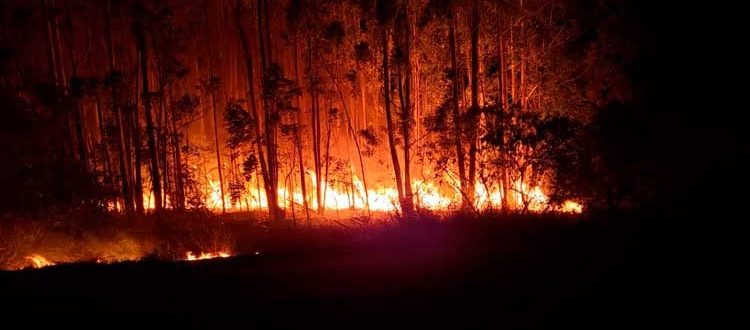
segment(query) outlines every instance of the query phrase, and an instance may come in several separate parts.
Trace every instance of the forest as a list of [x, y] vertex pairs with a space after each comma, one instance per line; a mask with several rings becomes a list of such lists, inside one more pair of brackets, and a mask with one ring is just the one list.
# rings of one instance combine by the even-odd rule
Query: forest
[[[652, 6], [621, 0], [0, 0], [0, 289], [24, 308], [68, 315], [127, 313], [243, 313], [250, 309], [268, 317], [288, 309], [319, 316], [338, 309], [353, 318], [369, 314], [400, 315], [406, 307], [420, 315], [480, 313], [475, 322], [498, 316], [496, 307], [518, 322], [546, 320], [576, 310], [605, 309], [596, 301], [634, 296], [646, 247], [641, 230], [655, 226], [651, 219], [692, 209], [667, 206], [667, 200], [709, 205], [725, 196], [720, 173], [740, 166], [717, 157], [735, 142], [715, 142], [733, 133], [714, 124], [711, 111], [684, 121], [670, 111], [672, 99], [689, 105], [713, 80], [696, 78], [700, 60], [684, 66], [675, 60], [693, 51], [692, 36]], [[692, 46], [663, 53], [658, 45], [675, 46], [684, 37]], [[678, 123], [696, 119], [696, 130], [678, 134]], [[715, 165], [722, 169], [705, 178], [691, 172]], [[462, 303], [501, 296], [508, 299], [492, 304]], [[652, 29], [656, 22], [670, 28], [663, 35]], [[377, 305], [380, 298], [400, 303]]]
[[[660, 318], [669, 327], [689, 313], [684, 309], [706, 278], [680, 283], [701, 270], [724, 274], [700, 263], [700, 257], [718, 258], [708, 251], [709, 226], [739, 219], [732, 207], [745, 205], [748, 171], [744, 111], [734, 103], [744, 95], [736, 81], [743, 52], [720, 47], [739, 44], [730, 32], [743, 31], [728, 6], [628, 0], [0, 0], [0, 289], [4, 322], [33, 313], [33, 321], [49, 316], [95, 320], [97, 316], [158, 316], [178, 320], [232, 320], [215, 316], [237, 315], [252, 327], [266, 322], [310, 326], [318, 321], [328, 328], [351, 319], [347, 326], [386, 324], [474, 328], [496, 325], [509, 328], [651, 325]], [[697, 218], [701, 233], [684, 233]], [[733, 79], [714, 78], [715, 73], [729, 73]]]
[[626, 202], [639, 189], [618, 184], [605, 150], [597, 145], [608, 115], [628, 106], [630, 88], [626, 73], [629, 45], [618, 39], [618, 5], [579, 0], [509, 1], [452, 0], [419, 1], [90, 1], [4, 1], [2, 7], [2, 103], [7, 105], [2, 141], [10, 156], [3, 169], [7, 195], [2, 198], [2, 209], [19, 210], [82, 206], [135, 215], [162, 210], [206, 209], [221, 212], [267, 209], [269, 219], [281, 220], [294, 215], [310, 223], [311, 213], [323, 214], [327, 209], [413, 212], [418, 209], [475, 211], [491, 208], [523, 212], [614, 207]]

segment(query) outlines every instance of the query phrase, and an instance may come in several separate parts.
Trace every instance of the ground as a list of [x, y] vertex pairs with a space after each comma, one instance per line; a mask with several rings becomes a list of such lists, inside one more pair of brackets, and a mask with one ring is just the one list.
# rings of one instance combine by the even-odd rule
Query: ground
[[497, 324], [510, 326], [609, 325], [636, 324], [652, 316], [659, 278], [647, 257], [644, 220], [613, 216], [607, 220], [562, 218], [553, 220], [527, 219], [504, 221], [496, 219], [438, 222], [428, 221], [366, 232], [318, 229], [313, 231], [255, 232], [239, 226], [233, 230], [248, 230], [246, 237], [238, 241], [240, 256], [196, 262], [169, 262], [154, 260], [109, 265], [93, 264], [75, 264], [13, 272], [0, 272], [0, 290], [6, 315], [21, 316], [30, 313], [47, 316], [152, 315], [168, 318], [217, 320], [216, 315], [241, 316], [222, 320], [238, 320], [251, 325], [268, 322], [303, 325], [322, 321], [353, 322], [354, 327], [399, 322], [461, 326]]

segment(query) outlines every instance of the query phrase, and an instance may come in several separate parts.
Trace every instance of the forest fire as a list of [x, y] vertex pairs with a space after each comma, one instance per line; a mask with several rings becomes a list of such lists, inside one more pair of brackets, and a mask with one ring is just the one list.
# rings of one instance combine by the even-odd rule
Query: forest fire
[[[666, 216], [694, 215], [693, 205], [714, 207], [705, 219], [723, 218], [726, 202], [714, 185], [749, 186], [726, 170], [744, 170], [743, 157], [716, 157], [745, 141], [731, 131], [712, 132], [732, 108], [718, 102], [732, 99], [723, 80], [698, 77], [697, 72], [721, 72], [714, 62], [738, 63], [718, 47], [729, 29], [695, 38], [710, 26], [704, 18], [725, 17], [725, 7], [706, 3], [686, 26], [669, 24], [668, 18], [686, 18], [682, 3], [657, 12], [657, 1], [611, 0], [0, 0], [0, 297], [13, 302], [5, 314], [61, 315], [95, 320], [100, 313], [121, 321], [143, 316], [221, 320], [233, 314], [255, 326], [265, 319], [296, 322], [381, 320], [386, 324], [491, 324], [555, 325], [580, 319], [596, 325], [635, 319], [615, 314], [645, 310], [667, 292], [651, 289], [675, 278], [657, 275], [651, 262], [671, 253], [651, 248], [665, 240], [636, 237], [652, 229], [657, 236], [674, 232]], [[705, 56], [680, 63], [701, 50], [719, 56], [720, 62]], [[690, 46], [670, 53], [658, 48], [675, 48], [684, 39]], [[649, 28], [656, 23], [670, 26], [664, 34]], [[679, 126], [690, 121], [698, 126], [680, 133]], [[691, 104], [701, 111], [680, 119]], [[720, 15], [708, 15], [707, 7], [719, 7]], [[671, 316], [662, 309], [646, 314]]]
[[183, 260], [189, 261], [204, 260], [218, 258], [226, 258], [231, 256], [231, 254], [224, 252], [215, 252], [217, 253], [209, 252], [201, 252], [201, 253], [197, 255], [193, 254], [190, 250], [186, 254], [186, 258]]
[[[433, 1], [399, 1], [381, 18], [373, 8], [354, 2], [328, 2], [322, 7], [307, 2], [264, 1], [170, 2], [127, 1], [114, 6], [109, 1], [70, 7], [46, 0], [41, 9], [61, 15], [33, 17], [40, 22], [28, 26], [49, 26], [43, 33], [28, 33], [48, 51], [34, 53], [34, 46], [18, 49], [20, 67], [45, 67], [44, 72], [30, 72], [40, 87], [16, 90], [8, 104], [24, 104], [50, 127], [33, 132], [36, 143], [55, 143], [22, 149], [63, 151], [19, 158], [39, 162], [28, 168], [51, 168], [65, 162], [64, 174], [80, 186], [74, 199], [129, 215], [143, 215], [145, 211], [207, 209], [218, 213], [267, 209], [271, 218], [281, 218], [285, 212], [347, 210], [390, 212], [420, 208], [433, 211], [502, 209], [523, 212], [582, 212], [580, 191], [571, 191], [584, 163], [583, 133], [594, 104], [606, 104], [609, 100], [590, 100], [596, 92], [558, 87], [599, 69], [610, 75], [612, 67], [566, 67], [576, 62], [565, 59], [567, 44], [578, 35], [574, 24], [562, 24], [565, 15], [554, 6], [540, 6], [532, 17], [517, 16], [525, 11], [507, 11], [498, 3], [474, 4], [463, 14], [439, 6]], [[535, 22], [534, 29], [510, 23], [522, 18]], [[94, 52], [84, 46], [84, 41], [102, 46]], [[94, 12], [102, 15], [98, 21], [85, 20]], [[14, 86], [28, 80], [18, 74]], [[38, 5], [17, 3], [28, 10]], [[50, 116], [65, 108], [65, 116]], [[442, 44], [420, 43], [426, 38]], [[32, 196], [54, 196], [43, 192]], [[585, 97], [589, 102], [572, 102]], [[81, 20], [81, 24], [61, 24]]]
[[41, 268], [55, 265], [55, 263], [48, 260], [44, 257], [41, 255], [37, 254], [33, 254], [29, 256], [24, 257], [31, 262], [31, 266], [34, 268]]
[[[355, 175], [350, 189], [346, 191], [323, 180], [324, 190], [324, 208], [328, 210], [349, 210], [391, 212], [399, 210], [398, 193], [396, 188], [384, 186], [376, 189], [368, 189], [366, 195], [362, 181]], [[429, 181], [415, 180], [412, 184], [414, 195], [415, 205], [426, 210], [439, 211], [446, 211], [458, 208], [462, 201], [462, 196], [460, 191], [454, 187], [445, 187], [441, 190], [438, 186]], [[580, 213], [584, 210], [582, 205], [568, 199], [560, 206], [549, 205], [549, 199], [539, 187], [530, 188], [518, 181], [511, 192], [513, 200], [519, 207], [528, 204], [528, 211], [540, 212], [550, 210], [568, 213]], [[260, 189], [249, 192], [241, 196], [234, 203], [229, 196], [225, 196], [223, 204], [227, 210], [235, 211], [267, 209], [268, 205], [264, 191]], [[490, 209], [500, 209], [502, 205], [502, 193], [499, 187], [488, 191], [485, 185], [478, 183], [475, 186], [474, 207], [479, 210]], [[303, 195], [300, 190], [291, 191], [284, 188], [278, 188], [278, 206], [287, 209], [291, 209], [293, 203], [297, 209], [304, 205]], [[209, 180], [208, 184], [210, 188], [205, 201], [206, 206], [210, 211], [222, 211], [222, 200], [218, 181]], [[317, 200], [308, 196], [308, 202], [311, 210], [318, 210]], [[311, 185], [315, 187], [315, 179]], [[312, 179], [315, 173], [310, 173]], [[367, 197], [368, 203], [364, 202]]]

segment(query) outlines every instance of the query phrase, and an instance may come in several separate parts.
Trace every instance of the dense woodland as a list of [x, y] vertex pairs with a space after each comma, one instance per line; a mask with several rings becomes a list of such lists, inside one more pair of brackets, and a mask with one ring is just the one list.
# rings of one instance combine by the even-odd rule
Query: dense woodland
[[[457, 192], [452, 208], [470, 210], [482, 207], [475, 187], [498, 192], [501, 200], [489, 207], [526, 212], [532, 201], [528, 187], [542, 187], [551, 209], [571, 199], [593, 209], [626, 206], [650, 194], [644, 181], [629, 180], [635, 171], [626, 158], [630, 147], [617, 135], [628, 124], [617, 118], [629, 110], [632, 94], [629, 73], [634, 46], [622, 31], [628, 1], [558, 0], [209, 0], [42, 0], [24, 1], [4, 0], [0, 2], [0, 145], [6, 160], [0, 163], [1, 209], [8, 211], [37, 211], [73, 207], [90, 207], [136, 215], [164, 209], [242, 210], [267, 204], [269, 219], [281, 219], [286, 214], [324, 212], [329, 186], [364, 201], [363, 209], [371, 208], [368, 194], [389, 187], [397, 193], [392, 200], [405, 215], [423, 208], [420, 191], [426, 184], [442, 192]], [[208, 205], [210, 194], [220, 194], [217, 205]], [[294, 191], [301, 197], [279, 196], [280, 191]]]

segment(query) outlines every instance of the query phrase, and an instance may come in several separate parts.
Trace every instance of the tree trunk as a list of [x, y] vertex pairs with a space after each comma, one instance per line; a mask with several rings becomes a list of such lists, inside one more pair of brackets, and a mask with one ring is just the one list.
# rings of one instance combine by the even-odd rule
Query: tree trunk
[[394, 171], [395, 179], [398, 193], [399, 201], [405, 201], [405, 196], [403, 187], [402, 174], [396, 148], [395, 137], [395, 128], [393, 123], [391, 105], [391, 95], [390, 78], [388, 58], [389, 56], [389, 40], [387, 27], [382, 27], [382, 46], [383, 56], [382, 60], [383, 76], [383, 89], [385, 101], [386, 125], [391, 159]]
[[181, 148], [179, 126], [174, 114], [171, 115], [173, 133], [171, 141], [172, 141], [174, 167], [175, 185], [175, 200], [172, 206], [181, 211], [185, 209], [185, 200], [184, 181], [182, 169]]
[[[272, 220], [280, 220], [284, 217], [282, 211], [278, 205], [278, 175], [279, 171], [277, 149], [277, 124], [276, 119], [278, 114], [274, 104], [271, 104], [266, 97], [263, 97], [264, 109], [264, 139], [267, 156], [268, 168], [268, 184], [270, 191], [266, 191], [270, 199], [268, 205]], [[264, 0], [258, 2], [258, 18], [257, 22], [259, 35], [261, 64], [263, 81], [267, 76], [271, 63], [270, 22], [268, 11], [268, 3]]]
[[465, 163], [465, 157], [462, 139], [461, 118], [459, 106], [459, 100], [460, 88], [459, 90], [460, 78], [458, 72], [456, 48], [455, 25], [455, 16], [451, 14], [449, 25], [449, 49], [451, 61], [452, 89], [452, 110], [454, 129], [454, 141], [458, 166], [459, 176], [459, 189], [461, 193], [463, 202], [463, 208], [467, 207], [471, 204], [468, 199]]
[[[297, 97], [297, 111], [296, 115], [297, 127], [294, 133], [295, 143], [297, 150], [300, 180], [300, 184], [303, 202], [303, 205], [306, 217], [306, 222], [309, 229], [311, 226], [311, 222], [307, 191], [303, 158], [301, 134], [302, 125], [301, 106], [301, 98]], [[299, 57], [298, 50], [298, 42], [295, 37], [293, 51], [295, 75], [296, 84], [299, 86], [300, 82]]]
[[498, 112], [495, 127], [501, 131], [500, 142], [500, 158], [502, 166], [500, 170], [501, 190], [502, 197], [501, 204], [501, 210], [504, 212], [509, 210], [510, 204], [510, 197], [509, 199], [510, 189], [507, 174], [506, 154], [505, 145], [505, 135], [506, 128], [505, 117], [505, 108], [507, 104], [505, 88], [505, 76], [506, 70], [505, 65], [504, 40], [501, 33], [502, 29], [500, 7], [496, 3], [497, 17], [498, 42], [497, 46], [498, 68], [497, 74], [498, 92], [497, 98], [498, 106]]
[[480, 20], [478, 4], [478, 0], [472, 0], [471, 9], [470, 29], [471, 41], [471, 108], [469, 111], [469, 125], [468, 129], [469, 133], [469, 165], [468, 182], [471, 187], [467, 187], [469, 202], [474, 206], [474, 194], [475, 196], [474, 186], [476, 183], [476, 173], [477, 153], [478, 149], [477, 142], [477, 137], [479, 121], [479, 97], [478, 93], [479, 79], [478, 42], [479, 36]]
[[[222, 214], [226, 212], [225, 197], [222, 162], [221, 155], [221, 150], [219, 141], [217, 107], [216, 104], [215, 92], [210, 84], [212, 79], [214, 78], [213, 65], [213, 58], [209, 40], [208, 25], [206, 31], [206, 50], [208, 54], [208, 60], [209, 74], [208, 79], [213, 119], [213, 129], [215, 146], [215, 150], [220, 189]], [[204, 1], [204, 14], [207, 25], [208, 23], [208, 1]]]
[[126, 151], [125, 144], [125, 133], [120, 106], [119, 91], [119, 81], [114, 81], [116, 73], [115, 58], [114, 49], [112, 39], [111, 20], [112, 16], [111, 9], [112, 1], [108, 0], [106, 5], [105, 22], [105, 33], [108, 63], [108, 73], [112, 79], [110, 82], [111, 106], [115, 120], [115, 142], [117, 146], [122, 193], [124, 208], [127, 214], [131, 214], [134, 209], [133, 200], [133, 196], [130, 190], [130, 168], [129, 170], [130, 161], [129, 152]]
[[[83, 91], [80, 91], [81, 94], [73, 94], [74, 102], [73, 114], [77, 145], [78, 152], [81, 171], [87, 178], [90, 172], [88, 151], [86, 141], [86, 130], [83, 115], [84, 108], [83, 99], [84, 98]], [[77, 69], [75, 45], [73, 22], [70, 15], [69, 3], [65, 2], [63, 6], [65, 14], [65, 22], [67, 26], [67, 33], [69, 41], [68, 56], [71, 63], [71, 79], [79, 78]]]
[[137, 79], [136, 84], [136, 90], [135, 97], [136, 101], [132, 109], [131, 118], [131, 124], [132, 136], [131, 143], [133, 144], [134, 164], [134, 195], [136, 206], [136, 212], [140, 215], [144, 215], [143, 185], [141, 168], [142, 164], [142, 150], [141, 131], [139, 113], [139, 94], [137, 91], [140, 84]]
[[[362, 181], [364, 193], [365, 207], [368, 212], [370, 211], [369, 204], [369, 195], [367, 181], [363, 158], [360, 144], [359, 143], [350, 112], [348, 107], [342, 90], [335, 76], [331, 71], [327, 62], [323, 59], [324, 66], [332, 81], [339, 96], [347, 120], [348, 130], [355, 144], [357, 151], [360, 168], [362, 175]], [[328, 168], [330, 143], [331, 119], [329, 119], [327, 127], [328, 133], [326, 155], [326, 181], [328, 181]]]
[[148, 53], [148, 49], [146, 45], [145, 35], [141, 22], [136, 19], [135, 31], [137, 44], [140, 54], [140, 64], [142, 84], [142, 90], [144, 109], [146, 124], [147, 141], [150, 161], [150, 166], [149, 166], [152, 185], [152, 189], [154, 200], [154, 208], [156, 212], [162, 209], [162, 191], [158, 160], [154, 123], [152, 116], [152, 107], [149, 86]]
[[109, 145], [106, 138], [105, 123], [104, 125], [105, 119], [103, 111], [103, 105], [101, 99], [97, 96], [95, 104], [97, 117], [97, 125], [99, 129], [99, 133], [101, 146], [101, 152], [104, 172], [103, 177], [105, 183], [108, 190], [114, 187], [113, 172], [112, 174], [111, 159], [109, 149]]
[[271, 181], [261, 138], [260, 119], [254, 87], [254, 77], [253, 62], [249, 44], [244, 30], [242, 26], [242, 0], [237, 0], [236, 5], [236, 22], [245, 61], [247, 85], [249, 96], [248, 102], [252, 111], [250, 112], [252, 124], [253, 140], [260, 165], [269, 211], [269, 216], [271, 220], [275, 220], [279, 214], [277, 210], [278, 206], [275, 192], [271, 191], [272, 189], [270, 182]]
[[[401, 126], [403, 143], [404, 161], [403, 173], [404, 177], [403, 187], [404, 195], [400, 202], [402, 210], [407, 217], [413, 212], [413, 194], [411, 185], [410, 168], [411, 159], [410, 150], [411, 139], [410, 138], [412, 108], [411, 99], [411, 82], [412, 78], [411, 53], [411, 29], [408, 16], [408, 0], [404, 5], [404, 12], [398, 16], [397, 23], [397, 30], [400, 36], [399, 40], [400, 46], [403, 50], [404, 63], [399, 63], [398, 70], [399, 91], [401, 106]], [[405, 74], [401, 73], [405, 70]]]
[[313, 65], [313, 55], [314, 51], [311, 37], [308, 37], [308, 70], [310, 71], [311, 87], [311, 117], [313, 153], [313, 157], [316, 182], [316, 198], [318, 207], [317, 212], [322, 215], [325, 211], [325, 203], [322, 194], [322, 186], [323, 180], [322, 176], [321, 155], [321, 139], [319, 102], [317, 90], [317, 84], [318, 78], [316, 69]]

